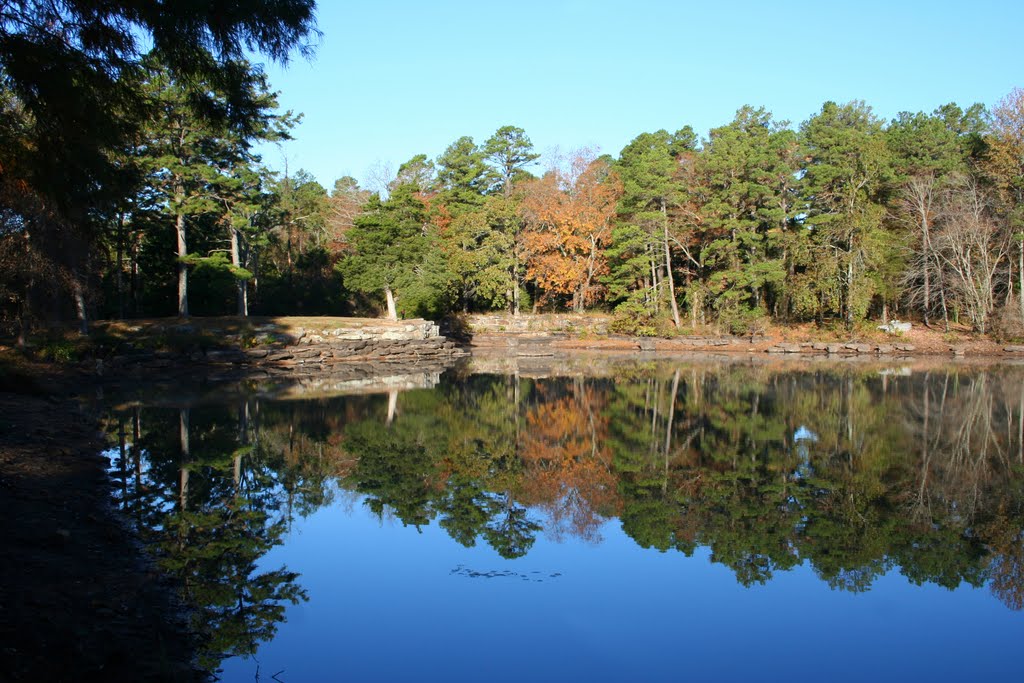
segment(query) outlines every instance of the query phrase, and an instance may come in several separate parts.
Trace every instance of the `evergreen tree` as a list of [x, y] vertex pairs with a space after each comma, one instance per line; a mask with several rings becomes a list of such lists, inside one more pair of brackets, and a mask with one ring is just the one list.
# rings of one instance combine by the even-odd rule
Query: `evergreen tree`
[[[147, 124], [137, 163], [145, 170], [147, 179], [158, 193], [160, 205], [173, 221], [177, 244], [178, 316], [188, 317], [188, 267], [201, 264], [225, 268], [228, 263], [224, 248], [202, 255], [188, 250], [188, 224], [205, 216], [218, 223], [223, 216], [230, 229], [231, 221], [227, 207], [244, 191], [248, 181], [250, 195], [254, 191], [250, 168], [258, 161], [252, 151], [252, 145], [258, 141], [278, 140], [287, 137], [288, 119], [275, 115], [276, 99], [268, 91], [265, 77], [259, 72], [249, 70], [248, 97], [260, 107], [241, 127], [232, 127], [225, 122], [198, 117], [187, 104], [187, 93], [159, 63], [148, 64], [148, 75], [145, 85], [155, 105], [154, 115]], [[225, 246], [230, 235], [225, 234], [222, 239]], [[240, 278], [247, 275], [239, 271]]]
[[493, 174], [485, 162], [484, 150], [475, 145], [471, 137], [465, 136], [451, 144], [437, 160], [436, 186], [439, 193], [439, 200], [445, 204], [451, 214], [455, 215], [462, 211], [477, 208], [482, 205], [485, 193], [493, 181]]
[[[31, 252], [44, 255], [50, 282], [73, 295], [80, 320], [85, 323], [89, 274], [102, 223], [126, 214], [124, 187], [132, 184], [133, 167], [122, 163], [121, 154], [137, 137], [151, 116], [144, 53], [147, 46], [182, 90], [181, 102], [193, 115], [250, 135], [263, 110], [262, 93], [252, 89], [252, 68], [243, 62], [247, 49], [284, 63], [292, 49], [310, 50], [302, 41], [316, 33], [313, 0], [257, 1], [244, 4], [217, 0], [200, 5], [143, 0], [120, 2], [18, 0], [4, 4], [0, 30], [0, 140], [4, 141], [5, 159], [0, 174], [0, 198], [25, 227]], [[29, 281], [43, 282], [42, 269]]]
[[349, 235], [352, 252], [340, 261], [337, 267], [342, 274], [347, 288], [368, 294], [384, 294], [388, 319], [398, 319], [398, 301], [405, 298], [401, 305], [404, 311], [415, 313], [436, 303], [436, 297], [445, 295], [444, 287], [439, 288], [430, 275], [437, 272], [438, 263], [435, 255], [428, 260], [432, 240], [428, 234], [428, 214], [417, 184], [411, 182], [395, 186], [387, 200], [382, 202], [378, 195], [370, 198], [363, 213], [355, 221]]
[[873, 276], [887, 257], [886, 251], [895, 246], [883, 226], [886, 200], [892, 178], [891, 161], [881, 124], [865, 103], [857, 101], [842, 105], [827, 101], [820, 112], [802, 125], [800, 133], [808, 159], [801, 187], [806, 203], [806, 227], [811, 230], [814, 247], [814, 266], [810, 283], [814, 300], [805, 303], [805, 312], [820, 316], [837, 312], [848, 329], [865, 315], [873, 297], [883, 285]]
[[709, 281], [712, 305], [734, 332], [749, 332], [759, 319], [771, 310], [773, 301], [779, 299], [786, 275], [785, 248], [786, 231], [794, 215], [793, 189], [797, 167], [794, 136], [788, 129], [775, 123], [767, 110], [746, 106], [738, 110], [733, 123], [713, 130], [697, 161], [697, 171], [702, 192], [700, 212], [707, 240], [703, 254], [703, 261], [711, 271]]
[[500, 193], [506, 198], [511, 197], [516, 184], [534, 177], [525, 169], [541, 156], [533, 151], [533, 144], [522, 128], [508, 125], [500, 127], [484, 144], [484, 153], [495, 174], [494, 182], [490, 189], [492, 193]]
[[609, 281], [614, 283], [620, 296], [625, 295], [624, 309], [651, 319], [658, 313], [660, 306], [667, 302], [674, 325], [678, 328], [680, 323], [675, 284], [669, 208], [677, 203], [678, 185], [675, 181], [679, 156], [684, 151], [693, 149], [695, 141], [691, 128], [687, 127], [673, 135], [664, 130], [639, 135], [624, 148], [615, 167], [622, 179], [623, 194], [619, 204], [620, 221], [613, 236], [614, 269]]

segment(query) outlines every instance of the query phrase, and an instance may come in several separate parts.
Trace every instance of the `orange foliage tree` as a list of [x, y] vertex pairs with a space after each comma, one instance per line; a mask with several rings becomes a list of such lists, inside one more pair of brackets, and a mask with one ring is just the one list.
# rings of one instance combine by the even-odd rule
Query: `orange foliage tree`
[[580, 380], [574, 388], [572, 395], [555, 397], [545, 400], [544, 391], [539, 387], [541, 401], [527, 411], [520, 444], [524, 471], [521, 487], [521, 502], [528, 505], [537, 505], [547, 512], [551, 520], [549, 531], [557, 537], [565, 533], [590, 541], [599, 540], [598, 529], [604, 519], [618, 514], [621, 506], [617, 490], [617, 481], [612, 464], [612, 454], [607, 444], [608, 414], [603, 405], [606, 401], [594, 387], [587, 387]]
[[570, 297], [573, 311], [581, 312], [604, 291], [598, 279], [608, 271], [604, 249], [610, 238], [610, 226], [623, 188], [618, 176], [605, 161], [596, 158], [586, 149], [574, 154], [568, 168], [551, 170], [542, 177], [524, 184], [521, 209], [525, 225], [519, 237], [520, 247], [524, 255], [527, 277], [535, 282], [540, 291], [539, 303], [561, 296]]

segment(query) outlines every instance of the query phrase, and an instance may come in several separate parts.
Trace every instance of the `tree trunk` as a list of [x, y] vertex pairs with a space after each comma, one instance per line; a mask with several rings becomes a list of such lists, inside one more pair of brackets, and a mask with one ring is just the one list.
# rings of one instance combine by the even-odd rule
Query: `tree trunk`
[[[239, 434], [239, 444], [244, 447], [248, 445], [249, 421], [249, 405], [247, 399], [243, 399], [240, 404], [238, 412]], [[242, 469], [242, 456], [240, 452], [235, 453], [233, 465], [233, 483], [236, 494], [240, 486]]]
[[929, 313], [930, 305], [930, 278], [929, 269], [926, 262], [924, 270], [924, 298], [923, 315], [925, 327], [930, 327]]
[[585, 311], [586, 302], [588, 299], [596, 268], [596, 258], [598, 254], [598, 249], [595, 238], [592, 234], [590, 237], [591, 249], [588, 257], [586, 278], [578, 293], [578, 298], [576, 310], [581, 313]]
[[139, 406], [133, 407], [132, 430], [132, 450], [134, 482], [134, 502], [136, 528], [141, 530], [141, 507], [139, 504], [139, 499], [141, 495], [142, 479], [141, 454], [142, 449], [140, 444], [141, 432], [141, 418]]
[[694, 291], [692, 285], [692, 276], [688, 269], [687, 271], [686, 276], [686, 288], [690, 310], [691, 324], [691, 328], [696, 328], [698, 320], [698, 301], [694, 295]]
[[1004, 302], [1004, 306], [1008, 307], [1012, 305], [1014, 293], [1013, 291], [1014, 287], [1014, 282], [1013, 275], [1014, 265], [1011, 258], [1006, 259], [1008, 263], [1007, 278], [1007, 289]]
[[660, 312], [660, 297], [659, 293], [660, 287], [660, 283], [658, 277], [658, 267], [656, 254], [654, 252], [654, 248], [652, 243], [648, 243], [647, 247], [650, 269], [651, 267], [651, 282], [653, 306], [652, 311], [655, 316]]
[[921, 209], [922, 216], [921, 221], [924, 243], [925, 263], [923, 271], [924, 281], [924, 326], [930, 327], [931, 288], [929, 263], [932, 255], [932, 247], [930, 237], [930, 228], [927, 207]]
[[138, 315], [140, 294], [139, 281], [139, 275], [138, 254], [140, 246], [141, 236], [141, 232], [136, 234], [132, 241], [131, 270], [131, 275], [129, 283], [130, 288], [131, 310], [131, 315], [134, 316]]
[[[247, 279], [241, 278], [236, 276], [237, 302], [237, 315], [244, 317], [248, 317], [247, 292]], [[239, 232], [236, 228], [232, 227], [230, 231], [231, 235], [231, 252], [232, 264], [237, 269], [242, 267], [241, 249]]]
[[387, 311], [387, 319], [392, 320], [397, 320], [397, 313], [395, 299], [392, 291], [389, 285], [385, 285], [385, 291]]
[[1022, 319], [1022, 323], [1024, 323], [1024, 238], [1018, 243], [1018, 274], [1020, 285], [1020, 306]]
[[[947, 304], [945, 292], [946, 290], [944, 280], [941, 271], [939, 271], [939, 285], [940, 287], [939, 292], [944, 328], [944, 332], [949, 333], [949, 320]], [[941, 264], [937, 265], [941, 268]]]
[[187, 502], [189, 478], [189, 473], [188, 466], [190, 459], [189, 428], [189, 409], [185, 408], [179, 411], [179, 431], [181, 455], [180, 459], [179, 482], [179, 509], [184, 512], [187, 508]]
[[513, 259], [514, 257], [513, 268], [513, 294], [512, 298], [513, 304], [513, 316], [520, 316], [520, 289], [521, 285], [519, 275], [519, 264], [518, 253], [514, 249]]
[[388, 392], [388, 403], [386, 421], [386, 425], [390, 426], [393, 422], [397, 413], [398, 401], [398, 395], [400, 393], [396, 390]]
[[846, 329], [851, 331], [853, 327], [853, 315], [851, 302], [853, 278], [853, 267], [852, 240], [848, 244], [845, 292], [844, 291], [845, 309], [844, 313]]
[[84, 292], [80, 277], [77, 272], [72, 272], [72, 287], [77, 319], [79, 324], [79, 333], [82, 335], [88, 335], [88, 317]]
[[125, 419], [122, 415], [118, 420], [119, 462], [118, 460], [121, 488], [121, 506], [122, 510], [128, 509], [128, 486], [127, 437], [125, 425]]
[[30, 277], [28, 282], [25, 287], [24, 296], [20, 305], [18, 320], [18, 332], [16, 342], [17, 349], [25, 350], [29, 333], [29, 328], [30, 324], [29, 317], [29, 308], [30, 292], [33, 285], [33, 279]]
[[668, 291], [672, 314], [673, 322], [676, 329], [680, 329], [680, 319], [674, 284], [674, 279], [672, 271], [671, 256], [671, 250], [667, 222], [664, 226], [664, 242], [666, 275], [666, 279], [668, 286]]
[[259, 251], [258, 250], [253, 250], [248, 253], [248, 259], [252, 266], [252, 275], [253, 273], [252, 281], [254, 294], [258, 297], [259, 293], [258, 283], [259, 283], [260, 266]]
[[680, 371], [677, 367], [674, 374], [669, 397], [668, 414], [666, 424], [664, 446], [664, 473], [662, 487], [662, 493], [665, 494], [667, 490], [668, 477], [669, 471], [669, 455], [671, 450], [676, 396], [677, 397], [680, 378]]
[[125, 317], [125, 293], [123, 271], [125, 244], [124, 225], [125, 223], [124, 214], [119, 212], [118, 217], [117, 244], [116, 261], [117, 261], [116, 276], [116, 286], [118, 297], [118, 318], [122, 321]]
[[178, 316], [186, 319], [189, 315], [187, 296], [187, 282], [188, 274], [187, 265], [184, 260], [187, 254], [185, 215], [179, 212], [176, 218], [177, 252], [178, 258]]

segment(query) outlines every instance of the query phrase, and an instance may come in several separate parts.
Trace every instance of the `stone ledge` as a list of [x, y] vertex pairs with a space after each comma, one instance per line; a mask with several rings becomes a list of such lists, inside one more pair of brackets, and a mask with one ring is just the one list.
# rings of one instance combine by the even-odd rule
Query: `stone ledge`
[[831, 355], [865, 355], [869, 354], [886, 355], [901, 353], [909, 353], [915, 351], [915, 346], [907, 343], [877, 344], [858, 343], [854, 342], [842, 343], [808, 342], [795, 343], [791, 342], [780, 342], [766, 349], [767, 353], [823, 353]]

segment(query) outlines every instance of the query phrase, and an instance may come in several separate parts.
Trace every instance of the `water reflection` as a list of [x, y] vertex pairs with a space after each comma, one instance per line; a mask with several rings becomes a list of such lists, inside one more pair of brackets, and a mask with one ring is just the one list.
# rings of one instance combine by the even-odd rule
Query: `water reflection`
[[[776, 573], [805, 563], [834, 590], [864, 591], [883, 573], [896, 569], [914, 583], [985, 585], [1011, 610], [1024, 608], [1024, 371], [1012, 366], [989, 372], [954, 368], [905, 373], [843, 366], [792, 372], [745, 366], [621, 364], [607, 377], [464, 374], [445, 376], [434, 389], [278, 402], [240, 393], [233, 401], [148, 407], [142, 403], [111, 410], [108, 425], [117, 450], [118, 502], [159, 555], [162, 566], [180, 578], [205, 641], [205, 663], [214, 668], [223, 656], [249, 654], [274, 636], [287, 604], [306, 600], [300, 577], [283, 567], [267, 572], [259, 562], [295, 520], [342, 499], [358, 501], [379, 517], [420, 528], [436, 523], [461, 546], [487, 544], [505, 559], [526, 556], [540, 535], [600, 543], [600, 528], [612, 517], [641, 548], [688, 554], [703, 546], [745, 586], [767, 582]], [[555, 580], [556, 572], [483, 571], [459, 566], [452, 572], [469, 577]]]

